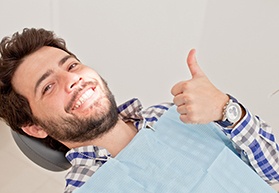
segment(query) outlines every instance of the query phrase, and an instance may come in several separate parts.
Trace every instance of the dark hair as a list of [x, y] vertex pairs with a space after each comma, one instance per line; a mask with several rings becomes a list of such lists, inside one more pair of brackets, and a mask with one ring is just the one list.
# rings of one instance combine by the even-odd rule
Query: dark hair
[[[69, 54], [74, 55], [69, 51], [67, 50], [65, 41], [62, 39], [57, 37], [52, 31], [48, 31], [44, 29], [36, 29], [32, 28], [30, 29], [24, 28], [22, 33], [16, 32], [10, 37], [4, 37], [0, 44], [0, 117], [15, 131], [21, 133], [19, 134], [28, 135], [20, 127], [36, 124], [36, 120], [33, 115], [28, 100], [23, 96], [16, 92], [11, 82], [13, 76], [18, 67], [23, 61], [25, 57], [33, 53], [38, 50], [44, 46], [49, 46], [57, 48], [63, 50]], [[68, 148], [56, 140], [49, 136], [44, 139], [39, 139], [48, 146], [54, 149], [65, 152], [69, 149]]]

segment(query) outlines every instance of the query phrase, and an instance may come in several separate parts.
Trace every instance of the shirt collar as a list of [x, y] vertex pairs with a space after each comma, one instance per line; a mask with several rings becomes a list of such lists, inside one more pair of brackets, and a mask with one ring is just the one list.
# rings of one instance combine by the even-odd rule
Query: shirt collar
[[92, 162], [92, 164], [97, 164], [95, 163], [102, 162], [100, 163], [107, 161], [111, 156], [111, 154], [104, 148], [96, 146], [91, 145], [89, 146], [84, 146], [72, 149], [67, 152], [66, 157], [71, 164], [74, 165], [82, 165], [85, 163], [85, 159], [88, 165], [88, 162]]

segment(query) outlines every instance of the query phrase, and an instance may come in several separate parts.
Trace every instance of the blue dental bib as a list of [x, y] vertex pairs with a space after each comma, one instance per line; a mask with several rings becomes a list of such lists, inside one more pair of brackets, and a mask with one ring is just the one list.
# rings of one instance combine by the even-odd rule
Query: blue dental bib
[[175, 107], [172, 107], [162, 116], [154, 126], [154, 130], [143, 128], [134, 138], [116, 157], [109, 160], [81, 187], [73, 192], [76, 193], [175, 193], [268, 193], [275, 193], [275, 191], [265, 182], [247, 165], [235, 154], [230, 141], [215, 124], [197, 125], [184, 124], [179, 119], [179, 115], [176, 111]]

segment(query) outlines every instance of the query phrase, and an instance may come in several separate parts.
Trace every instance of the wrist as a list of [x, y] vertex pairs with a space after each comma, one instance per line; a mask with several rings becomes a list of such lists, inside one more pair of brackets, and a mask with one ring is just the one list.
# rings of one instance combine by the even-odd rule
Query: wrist
[[224, 109], [229, 101], [230, 99], [228, 95], [223, 93], [223, 96], [218, 99], [219, 100], [218, 113], [217, 119], [215, 119], [215, 122], [220, 121], [222, 121], [224, 114]]
[[221, 120], [216, 121], [217, 123], [223, 127], [232, 127], [238, 123], [243, 116], [243, 109], [236, 99], [233, 97], [227, 94], [227, 95], [229, 99], [226, 103], [223, 108], [222, 116]]

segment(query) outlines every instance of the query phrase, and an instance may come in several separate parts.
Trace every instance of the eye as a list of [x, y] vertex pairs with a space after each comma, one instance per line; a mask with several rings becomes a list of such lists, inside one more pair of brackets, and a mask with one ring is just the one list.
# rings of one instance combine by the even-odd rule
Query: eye
[[69, 67], [68, 69], [69, 71], [76, 67], [78, 64], [79, 63], [72, 63]]
[[53, 86], [53, 84], [50, 84], [45, 87], [44, 88], [42, 93], [43, 95], [49, 91]]

